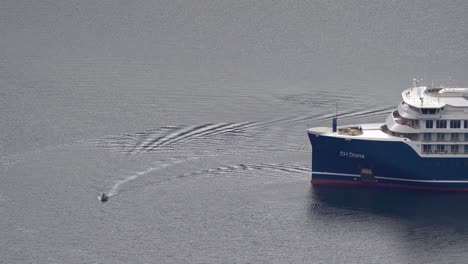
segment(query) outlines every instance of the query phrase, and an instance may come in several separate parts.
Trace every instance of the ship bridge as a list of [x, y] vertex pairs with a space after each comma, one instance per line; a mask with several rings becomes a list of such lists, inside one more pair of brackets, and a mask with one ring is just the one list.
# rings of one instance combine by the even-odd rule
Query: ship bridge
[[423, 109], [439, 109], [447, 105], [455, 107], [468, 107], [468, 88], [429, 88], [425, 86], [419, 86], [410, 88], [402, 92], [403, 101], [407, 104], [416, 108]]

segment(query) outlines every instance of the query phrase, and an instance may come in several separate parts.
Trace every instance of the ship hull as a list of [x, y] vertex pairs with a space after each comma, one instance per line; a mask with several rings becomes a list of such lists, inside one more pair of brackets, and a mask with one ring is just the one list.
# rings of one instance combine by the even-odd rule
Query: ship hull
[[412, 147], [401, 141], [385, 141], [362, 139], [352, 139], [312, 133], [308, 133], [312, 147], [312, 185], [335, 185], [364, 186], [443, 191], [468, 191], [468, 158], [420, 157]]

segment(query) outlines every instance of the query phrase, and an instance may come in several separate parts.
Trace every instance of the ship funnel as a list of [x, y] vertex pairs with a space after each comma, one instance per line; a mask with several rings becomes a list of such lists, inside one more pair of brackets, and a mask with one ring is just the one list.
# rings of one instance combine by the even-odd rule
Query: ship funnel
[[332, 130], [333, 132], [337, 132], [337, 117], [338, 109], [338, 105], [336, 102], [336, 110], [335, 115], [332, 120]]
[[332, 130], [333, 132], [337, 132], [337, 117], [335, 117], [337, 116], [333, 117], [332, 122]]

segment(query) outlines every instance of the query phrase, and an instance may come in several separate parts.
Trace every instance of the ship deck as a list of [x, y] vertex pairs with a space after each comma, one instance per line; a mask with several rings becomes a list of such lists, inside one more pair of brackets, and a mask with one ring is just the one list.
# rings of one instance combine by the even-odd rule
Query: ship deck
[[306, 131], [311, 134], [324, 135], [344, 138], [355, 139], [377, 140], [400, 141], [409, 141], [410, 139], [404, 137], [400, 137], [394, 136], [385, 132], [382, 128], [386, 123], [371, 123], [369, 124], [350, 125], [344, 126], [339, 126], [337, 132], [332, 132], [332, 129], [329, 127], [322, 127], [310, 128]]
[[413, 87], [406, 90], [402, 92], [402, 97], [404, 102], [415, 107], [420, 108], [440, 108], [446, 105], [450, 105], [456, 107], [468, 107], [468, 100], [466, 99], [468, 95], [468, 88], [428, 88], [424, 86], [419, 87]]

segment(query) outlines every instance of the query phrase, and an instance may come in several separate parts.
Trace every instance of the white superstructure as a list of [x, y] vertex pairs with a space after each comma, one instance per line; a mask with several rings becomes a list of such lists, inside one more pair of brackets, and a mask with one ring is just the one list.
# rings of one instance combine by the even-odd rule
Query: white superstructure
[[350, 140], [354, 139], [388, 141], [401, 141], [411, 146], [418, 155], [424, 157], [468, 157], [468, 88], [431, 88], [424, 86], [418, 86], [414, 86], [402, 92], [403, 101], [399, 104], [397, 108], [388, 115], [384, 123], [378, 124], [369, 124], [339, 127], [338, 131], [334, 132], [329, 130], [325, 133], [331, 136], [348, 138]]

